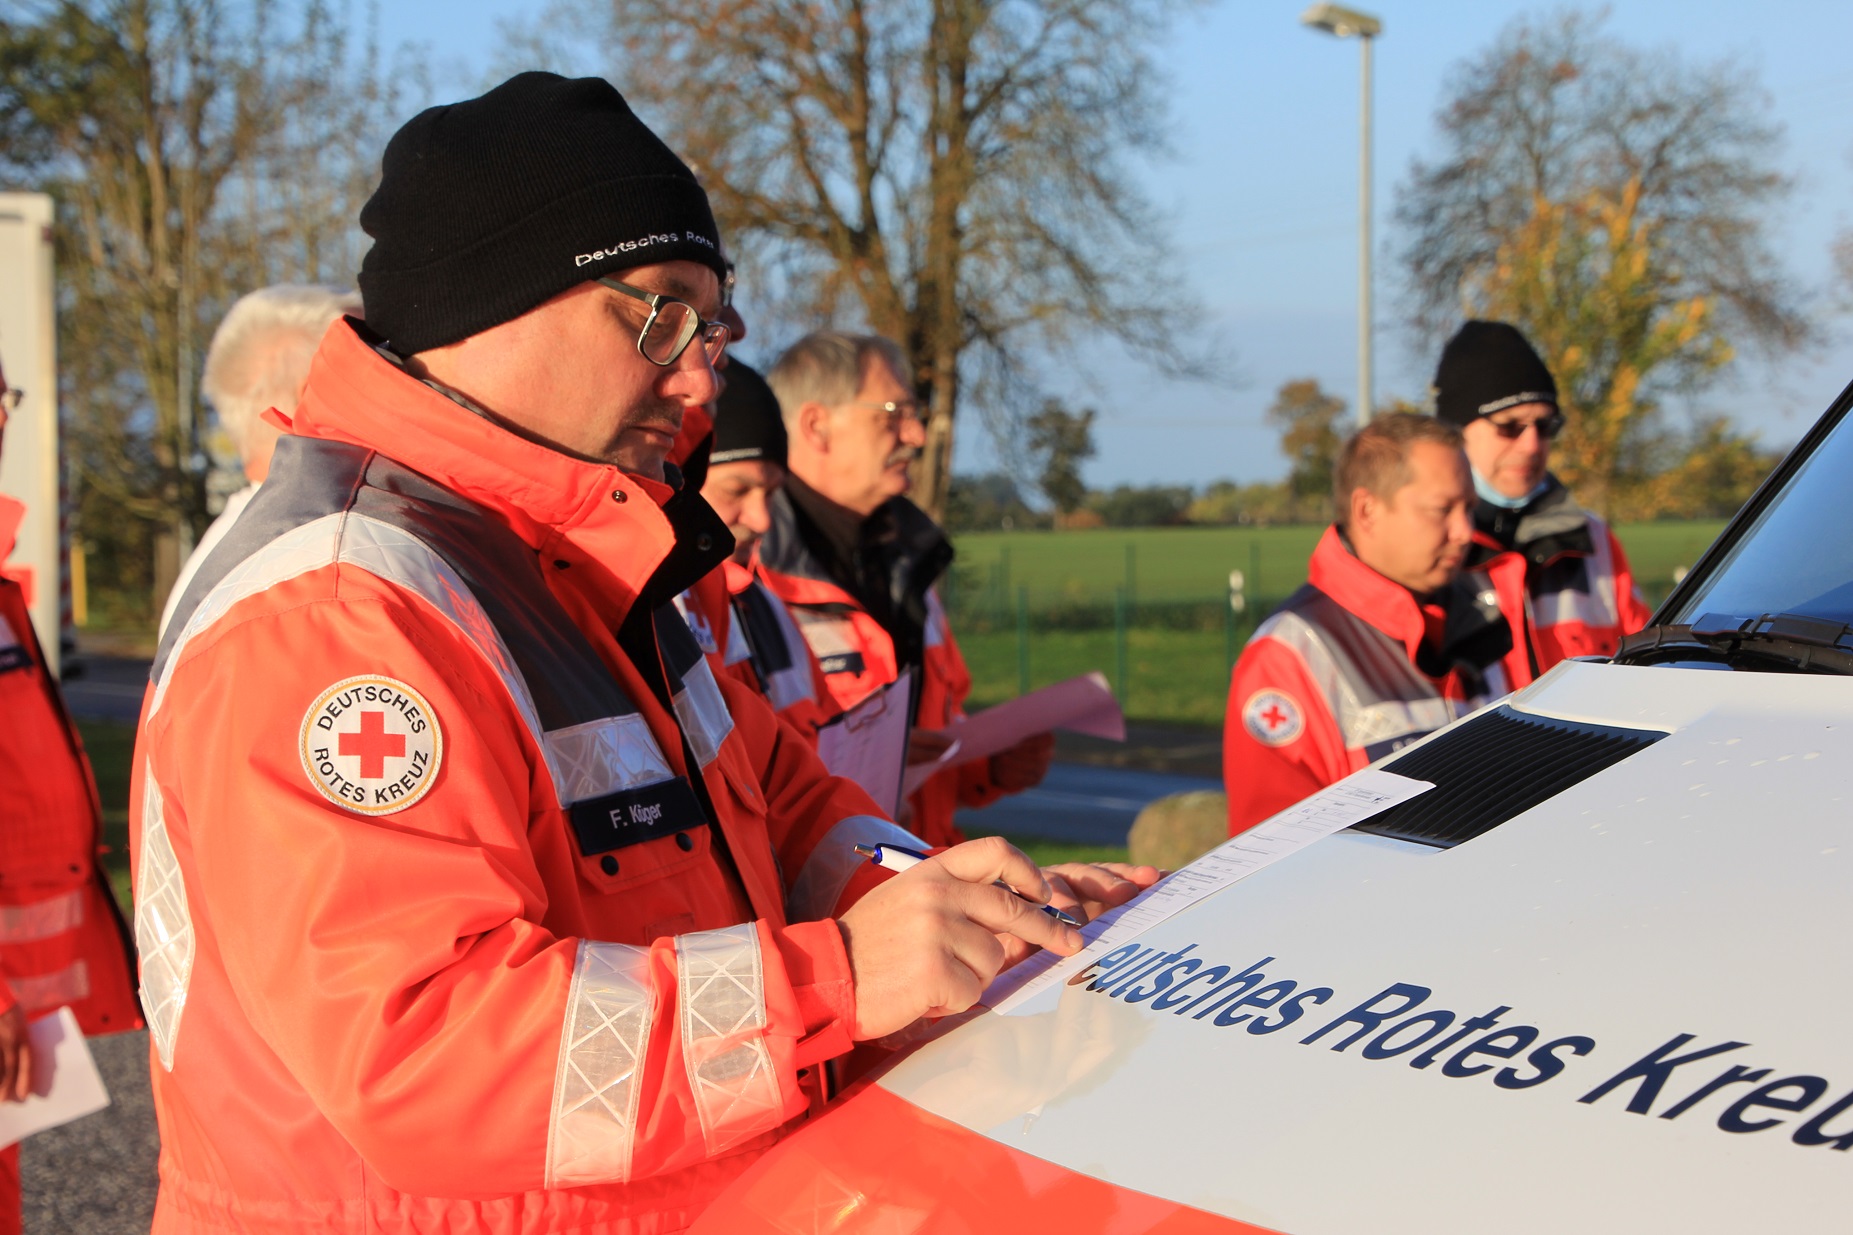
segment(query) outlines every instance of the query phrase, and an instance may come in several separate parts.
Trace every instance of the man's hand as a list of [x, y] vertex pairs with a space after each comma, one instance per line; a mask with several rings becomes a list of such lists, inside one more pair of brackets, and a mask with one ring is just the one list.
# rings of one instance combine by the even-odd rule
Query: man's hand
[[934, 762], [952, 746], [954, 740], [943, 731], [914, 729], [909, 731], [906, 761], [908, 766]]
[[989, 770], [992, 783], [1007, 792], [1016, 793], [1040, 784], [1049, 770], [1054, 750], [1054, 734], [1042, 733], [1025, 739], [1014, 746], [990, 757]]
[[942, 1016], [968, 1010], [1014, 954], [1046, 947], [1068, 956], [1082, 948], [1080, 935], [1004, 889], [990, 885], [1000, 879], [1040, 905], [1054, 890], [1031, 860], [999, 837], [987, 837], [953, 847], [886, 881], [863, 897], [839, 920], [856, 987], [856, 1040], [884, 1037], [923, 1016]]
[[[1084, 922], [1091, 921], [1105, 911], [1125, 903], [1156, 883], [1163, 873], [1151, 866], [1136, 866], [1124, 863], [1067, 863], [1041, 869], [1052, 891], [1050, 903]], [[999, 937], [1006, 954], [1005, 970], [1028, 957], [1036, 950], [1015, 937]]]
[[22, 1102], [30, 1093], [31, 1079], [31, 1054], [26, 1016], [21, 1006], [15, 1005], [0, 1016], [0, 1100]]

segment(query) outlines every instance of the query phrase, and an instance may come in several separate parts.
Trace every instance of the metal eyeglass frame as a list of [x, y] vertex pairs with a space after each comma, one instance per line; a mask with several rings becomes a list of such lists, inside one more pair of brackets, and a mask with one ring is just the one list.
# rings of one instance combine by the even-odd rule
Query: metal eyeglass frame
[[[642, 357], [656, 366], [666, 368], [673, 367], [691, 344], [698, 336], [704, 341], [704, 355], [708, 355], [706, 344], [711, 331], [719, 330], [720, 341], [713, 354], [707, 356], [710, 366], [718, 361], [732, 333], [724, 322], [705, 320], [693, 306], [677, 298], [640, 289], [610, 277], [598, 277], [596, 282], [630, 298], [641, 301], [649, 306], [650, 312], [637, 337], [636, 347]], [[645, 351], [644, 342], [665, 304], [676, 304], [686, 308], [694, 325], [683, 333], [666, 359], [658, 361]]]

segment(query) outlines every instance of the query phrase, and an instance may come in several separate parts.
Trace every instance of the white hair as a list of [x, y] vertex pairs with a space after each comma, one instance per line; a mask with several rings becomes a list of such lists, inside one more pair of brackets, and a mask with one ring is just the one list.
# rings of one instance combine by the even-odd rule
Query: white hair
[[323, 286], [282, 284], [256, 290], [240, 298], [224, 316], [209, 345], [200, 387], [242, 457], [251, 422], [271, 406], [287, 412], [294, 409], [315, 351], [331, 322], [345, 315], [360, 316], [362, 299], [357, 291]]

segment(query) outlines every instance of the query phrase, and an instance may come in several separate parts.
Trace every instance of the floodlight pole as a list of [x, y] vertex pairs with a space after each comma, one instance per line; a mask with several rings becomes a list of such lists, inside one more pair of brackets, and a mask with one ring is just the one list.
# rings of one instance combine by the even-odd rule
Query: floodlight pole
[[1357, 417], [1360, 428], [1370, 420], [1374, 403], [1373, 372], [1372, 189], [1372, 60], [1373, 36], [1365, 35], [1360, 38], [1361, 51], [1359, 281], [1358, 365], [1359, 372]]
[[1380, 18], [1331, 3], [1315, 3], [1302, 14], [1301, 23], [1340, 37], [1358, 37], [1361, 47], [1360, 136], [1358, 390], [1356, 413], [1359, 426], [1369, 423], [1374, 402], [1373, 379], [1373, 302], [1371, 233], [1372, 197], [1372, 44], [1383, 28]]

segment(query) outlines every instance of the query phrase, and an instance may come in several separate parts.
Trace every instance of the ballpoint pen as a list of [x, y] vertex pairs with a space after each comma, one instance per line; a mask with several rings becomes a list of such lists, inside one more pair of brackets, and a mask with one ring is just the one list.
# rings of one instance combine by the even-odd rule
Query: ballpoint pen
[[[870, 845], [854, 844], [854, 851], [876, 865], [894, 872], [904, 871], [925, 860], [927, 855], [903, 847], [887, 844]], [[1068, 926], [1079, 929], [1086, 924], [1052, 905], [1036, 903], [1000, 879], [993, 884], [1030, 903], [1047, 915]]]

